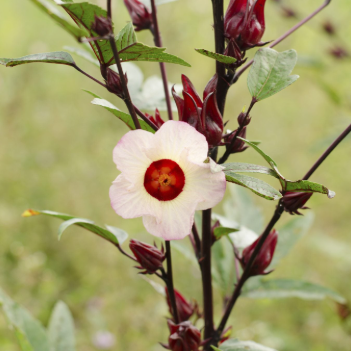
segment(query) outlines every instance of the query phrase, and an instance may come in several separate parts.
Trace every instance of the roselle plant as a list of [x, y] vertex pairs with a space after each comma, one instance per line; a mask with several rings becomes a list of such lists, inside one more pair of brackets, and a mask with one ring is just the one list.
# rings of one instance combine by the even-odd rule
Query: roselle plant
[[[351, 124], [345, 129], [301, 179], [291, 181], [283, 176], [274, 160], [264, 152], [264, 143], [248, 140], [247, 131], [255, 127], [256, 107], [259, 102], [276, 94], [295, 82], [300, 77], [291, 74], [297, 61], [296, 50], [280, 52], [272, 49], [323, 10], [331, 1], [326, 1], [315, 11], [280, 37], [263, 39], [266, 26], [270, 25], [265, 16], [266, 0], [231, 0], [226, 9], [222, 0], [212, 0], [215, 51], [196, 48], [197, 52], [214, 60], [216, 68], [201, 96], [191, 81], [191, 69], [185, 76], [180, 68], [182, 93], [169, 89], [165, 63], [191, 67], [186, 61], [166, 51], [163, 47], [157, 15], [157, 5], [168, 1], [152, 0], [147, 4], [138, 0], [123, 0], [132, 21], [123, 27], [116, 14], [112, 14], [112, 0], [107, 0], [105, 9], [86, 2], [76, 3], [71, 0], [30, 0], [77, 40], [81, 47], [70, 51], [99, 66], [102, 78], [98, 79], [81, 69], [68, 51], [35, 54], [13, 59], [1, 58], [0, 63], [7, 67], [37, 62], [67, 65], [94, 81], [125, 103], [125, 111], [121, 111], [111, 103], [90, 92], [94, 97], [93, 103], [106, 109], [132, 130], [122, 137], [113, 150], [113, 160], [120, 173], [111, 185], [109, 194], [112, 208], [118, 216], [125, 218], [142, 218], [145, 229], [150, 235], [150, 243], [144, 243], [132, 238], [129, 243], [130, 253], [126, 248], [127, 235], [123, 230], [111, 226], [101, 227], [90, 220], [48, 210], [28, 209], [23, 214], [24, 218], [42, 214], [64, 220], [58, 229], [59, 238], [70, 225], [79, 226], [110, 242], [128, 259], [133, 262], [141, 275], [152, 275], [162, 283], [163, 298], [169, 309], [168, 321], [151, 321], [151, 323], [167, 323], [169, 332], [161, 342], [164, 348], [176, 351], [220, 350], [227, 351], [254, 350], [274, 350], [251, 341], [239, 341], [228, 322], [239, 296], [259, 296], [268, 298], [283, 293], [287, 296], [328, 296], [344, 306], [345, 299], [331, 290], [312, 283], [286, 279], [265, 279], [264, 276], [272, 273], [278, 262], [291, 248], [293, 242], [288, 240], [290, 233], [277, 230], [276, 225], [285, 211], [290, 215], [301, 215], [308, 207], [308, 201], [315, 192], [333, 198], [335, 193], [323, 185], [309, 180], [315, 171], [350, 132]], [[26, 311], [1, 292], [0, 301], [10, 324], [14, 329], [22, 350], [31, 351], [75, 351], [73, 320], [68, 308], [62, 301], [56, 305], [47, 330]], [[271, 219], [262, 233], [249, 232], [233, 220], [213, 213], [212, 208], [223, 200], [228, 182], [236, 184], [269, 201], [276, 201], [277, 205]], [[125, 63], [142, 61], [158, 63], [163, 83], [167, 114], [156, 109], [154, 115], [145, 112], [136, 104], [130, 91], [129, 76], [125, 71]], [[198, 302], [184, 296], [174, 285], [171, 249], [173, 240], [187, 240], [191, 242], [194, 257], [202, 278], [203, 300]], [[247, 84], [251, 97], [247, 109], [231, 112], [231, 118], [237, 119], [238, 125], [234, 131], [226, 130], [226, 122], [223, 118], [228, 91], [249, 68]], [[230, 155], [251, 150], [261, 156], [266, 166], [228, 161]], [[219, 286], [223, 296], [223, 313], [214, 310], [213, 286]], [[134, 31], [149, 31], [156, 46], [150, 47], [138, 41]], [[277, 180], [275, 187], [247, 173], [271, 176]], [[224, 267], [222, 253], [229, 247], [231, 265]], [[247, 61], [248, 50], [256, 51], [253, 60]], [[154, 245], [152, 236], [160, 238], [165, 244]], [[178, 118], [173, 115], [171, 95], [174, 99]]]

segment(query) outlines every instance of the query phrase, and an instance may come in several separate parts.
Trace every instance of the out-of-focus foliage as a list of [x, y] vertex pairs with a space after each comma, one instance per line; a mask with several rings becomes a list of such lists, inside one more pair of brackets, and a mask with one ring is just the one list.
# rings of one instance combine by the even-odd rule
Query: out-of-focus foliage
[[[161, 350], [156, 341], [165, 341], [167, 306], [164, 298], [137, 275], [132, 263], [127, 260], [111, 245], [79, 228], [68, 228], [76, 235], [67, 235], [57, 243], [57, 221], [44, 217], [25, 219], [20, 214], [27, 208], [45, 208], [67, 213], [124, 229], [131, 237], [151, 243], [149, 235], [144, 231], [140, 220], [121, 220], [110, 207], [108, 193], [110, 183], [117, 175], [111, 151], [127, 127], [111, 114], [90, 104], [91, 99], [82, 89], [92, 90], [126, 112], [123, 104], [96, 84], [69, 67], [34, 64], [10, 69], [0, 67], [0, 162], [1, 166], [0, 189], [0, 286], [15, 300], [28, 308], [44, 325], [48, 325], [51, 311], [57, 300], [64, 300], [72, 311], [76, 324], [78, 350], [90, 351], [102, 349], [120, 350]], [[351, 32], [349, 0], [334, 1], [322, 14], [277, 47], [278, 51], [296, 49], [299, 59], [294, 72], [301, 78], [286, 90], [260, 103], [258, 108], [252, 112], [253, 120], [248, 129], [248, 140], [261, 140], [261, 146], [279, 165], [280, 171], [289, 179], [300, 179], [310, 166], [351, 119], [350, 91], [351, 59], [338, 60], [327, 53], [341, 44], [347, 48]], [[351, 193], [349, 159], [351, 142], [349, 137], [310, 180], [330, 186], [338, 195], [332, 201], [321, 195], [314, 195], [307, 205], [314, 209], [316, 219], [311, 229], [282, 262], [270, 278], [302, 279], [330, 287], [351, 301], [350, 284], [351, 263], [347, 248], [351, 246], [350, 225]], [[331, 301], [310, 302], [296, 299], [280, 300], [253, 300], [242, 298], [238, 304], [230, 321], [239, 340], [253, 340], [278, 350], [343, 351], [349, 347], [351, 338], [340, 322], [335, 303]], [[167, 51], [189, 62], [193, 68], [167, 65], [169, 81], [179, 83], [181, 73], [187, 74], [200, 91], [214, 74], [214, 61], [195, 53], [194, 48], [214, 50], [211, 5], [209, 0], [179, 0], [159, 7], [160, 24], [164, 45]], [[1, 3], [2, 19], [0, 23], [0, 57], [21, 57], [39, 52], [62, 51], [64, 46], [78, 47], [77, 41], [29, 1], [15, 0]], [[188, 297], [198, 298], [201, 294], [200, 274], [196, 265], [192, 265], [174, 250], [176, 287]], [[229, 128], [236, 129], [236, 116], [251, 99], [244, 76], [229, 92], [225, 115]], [[296, 23], [296, 19], [283, 17], [277, 1], [267, 1], [267, 30], [263, 40], [273, 39]], [[4, 315], [0, 315], [0, 347], [7, 351], [18, 351], [13, 333], [8, 329]], [[233, 218], [258, 233], [263, 227], [256, 214], [251, 221], [246, 212], [232, 204]], [[321, 1], [285, 0], [282, 4], [295, 9], [299, 17], [306, 15], [319, 5]], [[261, 157], [250, 150], [231, 157], [230, 162], [248, 162], [261, 165]], [[120, 18], [114, 18], [115, 28], [122, 29], [129, 18], [121, 0], [113, 4]], [[159, 73], [158, 63], [138, 63], [146, 79]], [[255, 197], [255, 205], [262, 208], [266, 222], [276, 205]], [[322, 24], [328, 18], [337, 25], [337, 37], [330, 37], [322, 32]], [[76, 64], [99, 78], [99, 69], [75, 55]], [[147, 45], [154, 46], [148, 33], [140, 32], [137, 38]], [[221, 292], [216, 292], [217, 322], [221, 309]], [[91, 1], [103, 7], [106, 1]], [[284, 219], [276, 229], [284, 226]]]

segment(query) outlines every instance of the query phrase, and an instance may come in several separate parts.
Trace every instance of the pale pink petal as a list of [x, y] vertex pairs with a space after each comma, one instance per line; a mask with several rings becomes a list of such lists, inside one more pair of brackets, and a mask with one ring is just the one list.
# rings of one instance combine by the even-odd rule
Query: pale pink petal
[[205, 137], [188, 124], [180, 121], [169, 121], [163, 124], [159, 130], [155, 134], [154, 148], [148, 150], [147, 155], [154, 160], [165, 159], [171, 159], [177, 163], [183, 151], [188, 149], [188, 159], [195, 163], [201, 163], [206, 159], [208, 151], [208, 144]]
[[196, 210], [205, 210], [213, 207], [223, 199], [226, 188], [226, 182], [225, 175], [220, 166], [218, 167], [211, 159], [211, 162], [198, 165], [188, 161], [185, 154], [183, 154], [180, 161], [181, 166], [185, 174], [186, 184], [182, 192], [188, 192], [192, 194], [193, 199], [197, 204]]
[[183, 192], [182, 194], [178, 196], [175, 200], [163, 202], [161, 205], [161, 210], [162, 214], [160, 220], [152, 216], [144, 216], [143, 219], [144, 226], [149, 233], [158, 237], [161, 237], [166, 240], [178, 240], [182, 239], [191, 233], [192, 226], [194, 221], [194, 216], [196, 204], [191, 194]]
[[139, 183], [143, 181], [146, 170], [152, 162], [146, 155], [146, 150], [149, 148], [154, 146], [155, 137], [152, 133], [142, 130], [133, 130], [124, 135], [113, 150], [113, 160], [117, 167], [131, 183]]
[[132, 185], [121, 173], [111, 185], [109, 193], [112, 207], [118, 215], [124, 218], [134, 218], [146, 215], [152, 215], [159, 219], [161, 215], [161, 203], [156, 199], [147, 193], [143, 185]]

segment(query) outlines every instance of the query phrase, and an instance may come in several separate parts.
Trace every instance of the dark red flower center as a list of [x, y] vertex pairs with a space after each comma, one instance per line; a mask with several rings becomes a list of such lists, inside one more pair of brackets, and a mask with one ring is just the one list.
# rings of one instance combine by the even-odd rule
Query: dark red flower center
[[160, 201], [169, 201], [175, 199], [182, 191], [184, 187], [185, 183], [185, 177], [184, 173], [180, 167], [177, 163], [171, 160], [167, 159], [163, 159], [154, 162], [150, 165], [146, 171], [144, 179], [144, 186], [147, 192], [152, 196]]

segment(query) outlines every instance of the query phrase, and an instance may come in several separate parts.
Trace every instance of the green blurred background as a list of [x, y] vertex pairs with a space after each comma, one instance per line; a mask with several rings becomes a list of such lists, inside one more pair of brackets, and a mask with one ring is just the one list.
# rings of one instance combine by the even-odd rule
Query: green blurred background
[[[151, 243], [153, 239], [143, 229], [141, 219], [123, 220], [114, 213], [109, 204], [108, 190], [117, 173], [111, 157], [113, 147], [128, 128], [108, 112], [89, 103], [92, 99], [82, 89], [91, 90], [125, 110], [123, 105], [99, 86], [69, 67], [63, 66], [33, 64], [10, 69], [0, 66], [0, 170], [0, 286], [14, 299], [26, 307], [46, 325], [52, 308], [58, 299], [65, 301], [72, 310], [77, 328], [78, 350], [97, 351], [95, 331], [107, 331], [114, 335], [115, 343], [111, 350], [161, 350], [158, 341], [166, 342], [167, 330], [165, 319], [167, 308], [163, 298], [139, 276], [130, 261], [121, 256], [113, 246], [79, 228], [70, 228], [61, 241], [57, 241], [56, 231], [60, 222], [46, 217], [22, 218], [21, 213], [28, 208], [47, 209], [67, 213], [122, 228], [133, 238]], [[350, 0], [335, 0], [319, 16], [277, 47], [279, 51], [295, 48], [299, 55], [299, 62], [294, 72], [302, 77], [294, 85], [257, 105], [253, 112], [254, 119], [249, 128], [248, 139], [262, 141], [262, 148], [275, 159], [284, 175], [292, 180], [300, 178], [334, 138], [350, 123], [351, 95], [350, 91], [351, 63], [350, 59], [338, 60], [327, 53], [337, 45], [347, 45], [351, 36]], [[351, 140], [350, 136], [313, 176], [312, 180], [325, 184], [338, 194], [332, 201], [321, 195], [313, 196], [309, 204], [315, 214], [315, 223], [309, 232], [273, 274], [273, 278], [284, 277], [308, 280], [330, 287], [351, 300], [350, 212], [351, 208], [350, 158]], [[351, 338], [338, 317], [335, 303], [331, 301], [275, 300], [256, 300], [240, 299], [230, 321], [234, 328], [233, 336], [258, 342], [285, 351], [307, 350], [311, 351], [350, 350]], [[169, 52], [189, 61], [191, 68], [167, 64], [170, 82], [179, 83], [181, 73], [187, 74], [200, 93], [214, 72], [214, 61], [195, 53], [194, 48], [214, 49], [210, 0], [181, 0], [158, 7], [164, 45]], [[60, 51], [64, 45], [79, 46], [72, 38], [29, 1], [1, 1], [0, 42], [0, 57], [17, 57], [39, 52]], [[200, 273], [174, 250], [175, 285], [189, 298], [201, 299]], [[229, 92], [225, 116], [230, 129], [236, 128], [236, 117], [242, 108], [250, 102], [245, 73], [239, 82]], [[266, 8], [267, 29], [263, 40], [273, 40], [298, 20], [282, 16], [279, 2], [268, 0]], [[0, 313], [0, 350], [9, 351], [19, 350], [13, 333], [7, 328], [5, 317]], [[282, 3], [295, 9], [300, 17], [306, 15], [323, 1], [288, 0]], [[122, 1], [113, 1], [116, 28], [121, 29], [129, 19]], [[276, 204], [254, 197], [256, 205], [261, 207], [267, 222]], [[264, 164], [252, 150], [234, 157], [237, 161]], [[327, 20], [334, 22], [338, 31], [337, 37], [330, 37], [323, 32], [321, 24]], [[141, 63], [140, 67], [146, 77], [159, 73], [158, 63]], [[76, 58], [77, 65], [99, 77], [99, 70], [82, 59]], [[144, 44], [152, 45], [152, 39], [146, 31], [137, 35]], [[216, 292], [216, 321], [220, 318], [221, 300]], [[106, 1], [94, 1], [103, 7]], [[287, 221], [289, 216], [285, 215], [281, 224]]]

